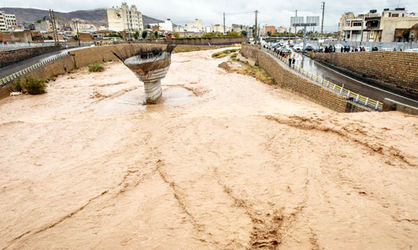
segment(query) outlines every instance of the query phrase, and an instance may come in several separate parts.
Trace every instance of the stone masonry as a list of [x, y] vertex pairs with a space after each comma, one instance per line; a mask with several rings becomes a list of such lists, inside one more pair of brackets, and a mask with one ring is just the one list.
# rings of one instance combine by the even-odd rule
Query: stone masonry
[[315, 54], [315, 59], [334, 67], [337, 69], [361, 78], [378, 85], [383, 86], [392, 90], [418, 98], [418, 53], [406, 52], [358, 52], [356, 53], [321, 53]]

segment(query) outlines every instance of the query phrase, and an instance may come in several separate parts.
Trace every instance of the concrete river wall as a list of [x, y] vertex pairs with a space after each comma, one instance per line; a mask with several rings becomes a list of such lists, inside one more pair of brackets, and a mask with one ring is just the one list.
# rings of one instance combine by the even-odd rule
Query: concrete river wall
[[257, 46], [243, 45], [241, 52], [245, 57], [255, 60], [258, 65], [266, 70], [275, 80], [280, 87], [290, 90], [316, 103], [338, 112], [347, 112], [362, 111], [362, 109], [347, 102], [347, 98], [346, 98], [324, 88], [315, 84], [309, 80], [302, 77], [289, 70], [283, 66], [274, 58], [268, 54], [260, 50]]
[[356, 76], [374, 84], [411, 97], [417, 99], [418, 97], [418, 53], [406, 52], [385, 52], [367, 52], [345, 53], [319, 53], [315, 54], [315, 59], [350, 75]]

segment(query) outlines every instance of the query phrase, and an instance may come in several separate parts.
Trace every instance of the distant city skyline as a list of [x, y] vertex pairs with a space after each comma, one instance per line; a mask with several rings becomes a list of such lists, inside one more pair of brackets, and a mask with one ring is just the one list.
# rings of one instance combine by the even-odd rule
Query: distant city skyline
[[[298, 16], [321, 16], [321, 1], [302, 0], [286, 1], [281, 0], [273, 2], [269, 0], [231, 0], [227, 2], [220, 0], [206, 1], [208, 0], [179, 0], [175, 1], [157, 0], [144, 2], [140, 1], [132, 1], [98, 0], [93, 2], [89, 1], [73, 0], [47, 0], [43, 1], [33, 0], [0, 0], [1, 7], [13, 7], [47, 9], [54, 9], [55, 11], [66, 12], [78, 10], [85, 10], [101, 8], [110, 8], [114, 6], [120, 6], [122, 2], [126, 2], [130, 5], [135, 4], [140, 12], [146, 15], [163, 20], [170, 18], [174, 23], [183, 25], [196, 19], [201, 19], [205, 25], [220, 24], [223, 22], [222, 16], [223, 12], [227, 12], [226, 19], [226, 25], [239, 24], [250, 25], [254, 25], [254, 15], [253, 11], [258, 10], [259, 12], [258, 21], [260, 25], [272, 25], [289, 27], [290, 23], [290, 17], [295, 15], [295, 10], [298, 9]], [[355, 14], [366, 13], [372, 9], [377, 9], [378, 12], [382, 12], [384, 8], [389, 8], [404, 7], [410, 12], [415, 12], [418, 8], [418, 2], [410, 0], [396, 0], [392, 1], [386, 0], [375, 0], [367, 1], [359, 0], [345, 1], [326, 1], [325, 16], [324, 26], [326, 31], [337, 31], [337, 24], [339, 19], [344, 12], [354, 12]]]

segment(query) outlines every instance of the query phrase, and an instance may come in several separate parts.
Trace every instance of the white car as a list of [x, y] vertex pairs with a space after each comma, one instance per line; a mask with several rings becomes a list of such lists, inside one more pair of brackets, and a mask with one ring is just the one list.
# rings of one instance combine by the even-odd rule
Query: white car
[[292, 48], [296, 51], [302, 51], [303, 49], [303, 45], [299, 44], [296, 45]]

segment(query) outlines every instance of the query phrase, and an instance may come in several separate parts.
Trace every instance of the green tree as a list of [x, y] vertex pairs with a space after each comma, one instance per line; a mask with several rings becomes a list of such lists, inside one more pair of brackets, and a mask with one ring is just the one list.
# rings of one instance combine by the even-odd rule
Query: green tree
[[139, 36], [139, 32], [137, 30], [134, 35], [135, 40], [138, 40]]
[[141, 36], [143, 39], [147, 38], [148, 34], [148, 32], [147, 31], [143, 31]]
[[242, 29], [241, 34], [242, 36], [247, 37], [247, 31], [243, 30]]
[[155, 39], [158, 39], [159, 38], [159, 34], [158, 31], [154, 31], [154, 35]]
[[270, 37], [272, 34], [269, 30], [267, 33], [267, 37], [268, 35]]
[[180, 35], [177, 33], [175, 33], [173, 34], [174, 38], [180, 38]]

